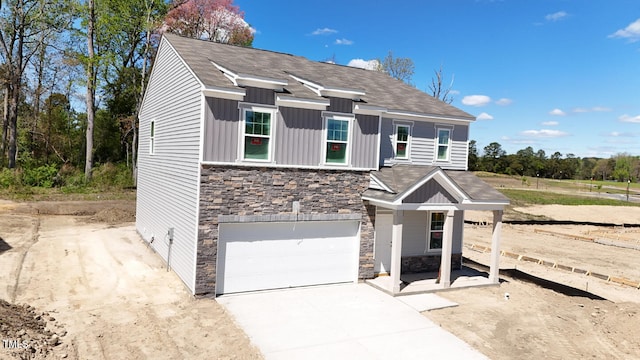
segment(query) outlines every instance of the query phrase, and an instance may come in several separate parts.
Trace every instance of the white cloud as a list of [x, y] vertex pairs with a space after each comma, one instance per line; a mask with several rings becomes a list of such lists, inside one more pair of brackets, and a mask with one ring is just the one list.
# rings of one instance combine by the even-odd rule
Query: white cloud
[[543, 129], [539, 130], [527, 130], [522, 132], [521, 134], [527, 136], [529, 136], [539, 138], [554, 138], [568, 136], [569, 134], [565, 132], [557, 130]]
[[501, 98], [495, 102], [497, 105], [504, 106], [510, 105], [513, 101], [513, 100], [506, 98]]
[[343, 38], [344, 39], [336, 39], [335, 44], [340, 45], [352, 45], [354, 41]]
[[597, 107], [587, 108], [574, 108], [571, 112], [578, 113], [599, 112], [608, 112], [612, 111], [612, 109], [605, 107], [595, 106]]
[[347, 66], [365, 69], [370, 70], [376, 70], [378, 69], [380, 65], [379, 61], [374, 59], [373, 60], [355, 59], [351, 59], [347, 65]]
[[565, 116], [566, 114], [565, 112], [560, 109], [557, 108], [552, 110], [548, 113], [551, 115], [558, 116]]
[[620, 121], [625, 122], [636, 123], [640, 123], [640, 115], [634, 116], [630, 116], [626, 114], [625, 114], [619, 117], [619, 119]]
[[624, 132], [612, 131], [612, 132], [605, 134], [605, 136], [612, 137], [637, 137], [637, 134], [632, 133], [628, 132]]
[[491, 102], [491, 98], [487, 96], [483, 95], [469, 95], [471, 96], [467, 96], [463, 97], [462, 102], [464, 105], [473, 106], [484, 106]]
[[548, 21], [558, 21], [564, 18], [568, 15], [565, 11], [560, 11], [555, 13], [546, 15], [545, 18]]
[[559, 125], [559, 122], [555, 121], [545, 121], [547, 122], [543, 122], [542, 125], [547, 126], [555, 126]]
[[324, 27], [326, 28], [319, 28], [312, 32], [311, 34], [314, 35], [327, 35], [337, 33], [338, 31], [334, 29], [328, 28]]
[[477, 116], [477, 120], [492, 120], [495, 118], [489, 114], [485, 112], [483, 112]]
[[631, 42], [634, 42], [640, 40], [640, 18], [634, 22], [628, 25], [626, 28], [617, 30], [618, 31], [608, 36], [611, 38], [623, 38], [627, 39]]

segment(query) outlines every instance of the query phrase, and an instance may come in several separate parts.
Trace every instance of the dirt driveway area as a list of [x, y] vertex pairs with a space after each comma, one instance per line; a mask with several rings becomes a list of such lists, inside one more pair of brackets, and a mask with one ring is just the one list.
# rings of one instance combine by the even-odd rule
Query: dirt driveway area
[[260, 353], [219, 304], [212, 299], [193, 299], [173, 272], [168, 272], [159, 257], [141, 241], [133, 226], [134, 202], [68, 202], [20, 204], [0, 200], [0, 283], [0, 314], [0, 358], [77, 359], [261, 359]]
[[[423, 314], [493, 359], [640, 359], [640, 289], [565, 269], [503, 256], [501, 260], [501, 287], [474, 288], [442, 293], [438, 295], [458, 303], [457, 307], [431, 311]], [[531, 258], [606, 275], [640, 281], [640, 251], [632, 248], [610, 245], [606, 243], [618, 244], [626, 238], [625, 246], [640, 240], [639, 228], [599, 227], [588, 225], [521, 225], [503, 224], [501, 250]], [[519, 208], [519, 212], [557, 220], [620, 224], [640, 224], [640, 208], [545, 205]], [[490, 247], [491, 226], [466, 224], [465, 229], [465, 243], [464, 256], [482, 264], [489, 264], [490, 253], [469, 249], [471, 243]], [[467, 218], [476, 221], [491, 221], [488, 212], [467, 212]]]

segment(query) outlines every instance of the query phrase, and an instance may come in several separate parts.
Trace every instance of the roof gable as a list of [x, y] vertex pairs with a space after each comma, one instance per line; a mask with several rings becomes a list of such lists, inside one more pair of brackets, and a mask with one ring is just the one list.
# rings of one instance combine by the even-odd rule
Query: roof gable
[[384, 203], [395, 206], [411, 204], [465, 205], [496, 204], [503, 206], [509, 204], [509, 199], [505, 196], [491, 187], [472, 173], [467, 171], [460, 171], [444, 170], [439, 167], [432, 166], [401, 165], [397, 164], [371, 173], [371, 177], [375, 185], [364, 193], [363, 198]]

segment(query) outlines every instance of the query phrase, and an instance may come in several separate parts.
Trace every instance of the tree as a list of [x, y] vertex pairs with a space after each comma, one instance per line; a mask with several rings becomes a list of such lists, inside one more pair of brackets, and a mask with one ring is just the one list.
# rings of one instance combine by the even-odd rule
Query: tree
[[478, 157], [477, 144], [475, 140], [471, 140], [470, 142], [469, 140], [468, 151], [468, 170], [473, 171], [477, 170], [478, 166]]
[[385, 72], [389, 75], [394, 78], [402, 81], [412, 86], [412, 77], [414, 73], [414, 65], [413, 61], [409, 58], [394, 58], [392, 51], [389, 51], [387, 56], [382, 60], [377, 61], [381, 64], [381, 70]]
[[484, 147], [483, 164], [484, 169], [492, 172], [499, 173], [505, 169], [504, 165], [502, 161], [506, 155], [506, 151], [502, 149], [501, 145], [497, 142], [493, 142], [488, 145]]
[[86, 138], [85, 173], [85, 180], [90, 181], [92, 176], [93, 156], [93, 132], [95, 113], [95, 102], [96, 60], [94, 50], [94, 32], [96, 20], [94, 0], [88, 0], [87, 29], [87, 43], [88, 55], [86, 67], [87, 75], [86, 100], [87, 119]]
[[444, 78], [443, 73], [443, 69], [442, 64], [438, 70], [434, 70], [435, 78], [432, 78], [431, 85], [429, 85], [429, 90], [431, 95], [435, 98], [439, 99], [444, 102], [448, 104], [452, 103], [454, 99], [451, 94], [451, 92], [454, 80], [454, 76], [452, 76], [451, 81], [448, 87], [444, 88], [443, 85]]
[[58, 1], [52, 2], [36, 0], [11, 0], [0, 3], [0, 60], [2, 60], [2, 67], [1, 76], [5, 94], [2, 143], [4, 157], [4, 147], [8, 145], [8, 167], [13, 169], [16, 165], [18, 150], [18, 109], [23, 95], [24, 75], [30, 60], [45, 45], [44, 41], [40, 41], [43, 32], [63, 30], [67, 19], [64, 13], [67, 9], [68, 2], [64, 1]]
[[626, 181], [630, 179], [633, 169], [633, 159], [629, 154], [625, 153], [620, 153], [613, 157], [615, 161], [615, 165], [612, 176], [619, 181]]
[[232, 0], [174, 0], [172, 8], [167, 14], [164, 27], [166, 31], [178, 34], [183, 36], [217, 42], [243, 46], [251, 46], [254, 36], [253, 31], [244, 20], [244, 13], [240, 11], [238, 6], [234, 5]]

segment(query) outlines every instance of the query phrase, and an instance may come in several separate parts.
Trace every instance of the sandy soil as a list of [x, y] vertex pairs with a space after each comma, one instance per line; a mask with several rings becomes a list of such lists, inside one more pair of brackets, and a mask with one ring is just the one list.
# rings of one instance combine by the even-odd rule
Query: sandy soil
[[[0, 306], [0, 319], [4, 319], [4, 328], [0, 326], [0, 338], [10, 340], [20, 336], [20, 340], [36, 336], [37, 324], [22, 333], [10, 324], [26, 314], [32, 317], [45, 313], [54, 320], [40, 331], [59, 335], [59, 344], [49, 346], [43, 345], [33, 354], [0, 346], [0, 359], [27, 356], [49, 359], [262, 359], [259, 352], [218, 303], [210, 299], [194, 299], [173, 272], [168, 272], [158, 256], [140, 240], [132, 223], [135, 206], [133, 202], [88, 203], [46, 203], [22, 204], [0, 201], [0, 290], [0, 298], [12, 303], [32, 306]], [[74, 216], [50, 215], [60, 212], [78, 214]]]
[[[0, 338], [39, 341], [39, 352], [26, 354], [41, 359], [147, 359], [235, 359], [257, 359], [262, 357], [242, 331], [214, 300], [191, 298], [175, 274], [167, 271], [159, 257], [140, 240], [132, 224], [133, 202], [44, 202], [20, 204], [0, 200], [0, 273], [8, 275], [0, 277], [0, 299], [23, 306], [0, 303]], [[565, 359], [572, 358], [627, 359], [640, 358], [640, 290], [591, 277], [514, 259], [501, 257], [502, 281], [499, 287], [475, 288], [439, 293], [460, 304], [456, 307], [425, 312], [427, 316], [493, 359]], [[640, 237], [640, 229], [605, 228], [571, 225], [505, 225], [501, 245], [503, 250], [640, 281], [640, 251], [575, 240], [546, 233], [535, 233], [536, 229], [587, 236], [603, 231], [623, 233], [626, 238]], [[569, 207], [553, 205], [519, 208], [519, 212], [563, 220], [622, 223], [640, 223], [640, 209], [608, 207]], [[596, 295], [568, 296], [557, 287], [543, 287], [510, 275], [514, 269], [590, 292]], [[492, 230], [490, 225], [465, 225], [465, 242], [488, 246]], [[481, 263], [489, 263], [489, 254], [465, 248], [465, 256]], [[490, 212], [467, 212], [467, 219], [491, 222]], [[0, 343], [0, 359], [26, 353], [2, 348]], [[29, 322], [23, 334], [11, 324]], [[59, 344], [49, 343], [54, 334]]]
[[[424, 314], [493, 359], [580, 359], [584, 358], [605, 359], [640, 359], [640, 290], [581, 274], [501, 256], [502, 281], [499, 287], [476, 288], [440, 293], [444, 297], [461, 304], [457, 307], [428, 312]], [[591, 236], [595, 234], [623, 232], [627, 237], [640, 236], [639, 229], [601, 228], [593, 226], [563, 225], [513, 225], [505, 224], [502, 229], [501, 250], [596, 272], [640, 281], [640, 251], [631, 249], [582, 241], [535, 231], [542, 230], [581, 236]], [[516, 211], [558, 220], [617, 223], [640, 223], [640, 208], [589, 206], [578, 207], [550, 205], [520, 208]], [[512, 273], [519, 274], [506, 269], [513, 269], [593, 294], [567, 296], [561, 287], [543, 286], [506, 275]], [[491, 226], [465, 225], [465, 245], [473, 243], [489, 247], [491, 238]], [[464, 256], [482, 264], [489, 264], [489, 253], [481, 253], [465, 247]], [[468, 212], [467, 218], [476, 221], [491, 221], [489, 212]]]

